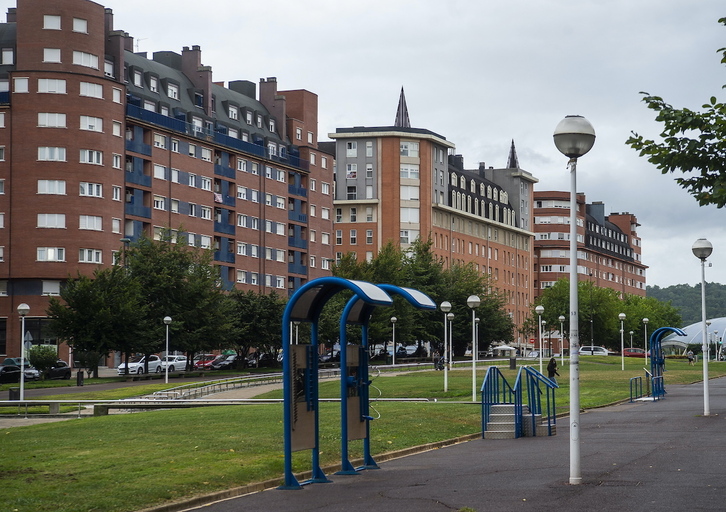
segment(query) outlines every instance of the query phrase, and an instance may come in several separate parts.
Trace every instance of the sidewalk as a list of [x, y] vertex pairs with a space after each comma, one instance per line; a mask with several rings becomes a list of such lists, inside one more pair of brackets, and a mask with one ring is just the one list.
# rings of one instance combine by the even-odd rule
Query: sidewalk
[[657, 402], [628, 403], [594, 410], [581, 414], [581, 485], [569, 485], [569, 419], [558, 420], [558, 435], [552, 437], [522, 438], [514, 440], [477, 440], [381, 463], [381, 469], [364, 471], [354, 475], [327, 475], [333, 483], [308, 485], [297, 491], [270, 490], [184, 510], [203, 510], [207, 512], [230, 512], [244, 510], [291, 512], [317, 511], [378, 512], [415, 510], [419, 512], [451, 512], [468, 506], [476, 511], [594, 511], [639, 510], [680, 511], [684, 510], [723, 511], [726, 507], [726, 463], [723, 446], [726, 442], [726, 378], [710, 380], [710, 417], [703, 417], [703, 384], [666, 386], [666, 398]]

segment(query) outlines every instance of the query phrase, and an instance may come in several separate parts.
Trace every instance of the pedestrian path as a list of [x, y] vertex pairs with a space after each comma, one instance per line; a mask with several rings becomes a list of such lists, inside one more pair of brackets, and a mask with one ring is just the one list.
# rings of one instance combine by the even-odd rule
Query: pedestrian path
[[381, 463], [381, 469], [364, 471], [354, 475], [328, 475], [333, 483], [309, 485], [298, 491], [268, 490], [194, 508], [175, 508], [181, 510], [211, 512], [234, 512], [244, 510], [287, 512], [347, 512], [456, 511], [468, 506], [477, 512], [526, 510], [535, 511], [572, 511], [657, 510], [661, 512], [689, 510], [722, 511], [726, 508], [726, 463], [723, 446], [726, 441], [726, 378], [710, 380], [710, 416], [703, 417], [703, 384], [666, 386], [667, 398], [654, 402], [627, 403], [581, 413], [581, 463], [582, 485], [569, 485], [570, 447], [568, 418], [559, 418], [558, 436], [501, 440], [475, 440]]

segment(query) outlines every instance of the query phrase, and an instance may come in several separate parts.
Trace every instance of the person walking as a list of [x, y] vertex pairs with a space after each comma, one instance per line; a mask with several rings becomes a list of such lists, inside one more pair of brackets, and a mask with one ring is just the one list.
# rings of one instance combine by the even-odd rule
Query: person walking
[[694, 355], [692, 351], [690, 349], [687, 353], [687, 356], [689, 365], [693, 366], [694, 364]]
[[548, 377], [556, 384], [557, 382], [555, 377], [560, 375], [557, 371], [557, 362], [555, 358], [553, 357], [552, 356], [547, 366]]

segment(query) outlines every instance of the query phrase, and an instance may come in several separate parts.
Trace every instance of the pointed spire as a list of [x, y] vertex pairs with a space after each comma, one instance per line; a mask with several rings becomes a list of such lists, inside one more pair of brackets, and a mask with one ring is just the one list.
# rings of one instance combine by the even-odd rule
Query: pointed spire
[[410, 122], [406, 103], [403, 86], [402, 86], [399, 100], [397, 112], [394, 126], [399, 127], [410, 128]]
[[505, 168], [512, 169], [519, 169], [519, 164], [514, 141], [512, 138], [512, 141], [508, 158], [507, 167]]

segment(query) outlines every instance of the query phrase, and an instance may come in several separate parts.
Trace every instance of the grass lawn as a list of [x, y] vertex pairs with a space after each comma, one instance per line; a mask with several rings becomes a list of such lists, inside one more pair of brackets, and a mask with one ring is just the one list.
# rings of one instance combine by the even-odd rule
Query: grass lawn
[[[183, 498], [279, 477], [283, 474], [282, 417], [281, 404], [232, 406], [144, 412], [79, 419], [0, 430], [2, 457], [0, 484], [4, 490], [3, 509], [14, 512], [130, 511]], [[475, 405], [445, 402], [471, 400], [471, 372], [470, 368], [449, 372], [449, 393], [443, 393], [443, 372], [429, 371], [374, 378], [373, 384], [384, 397], [417, 397], [438, 398], [436, 403], [373, 403], [373, 416], [381, 416], [371, 424], [371, 448], [374, 455], [478, 432], [481, 419], [480, 408]], [[620, 357], [581, 357], [581, 404], [584, 409], [629, 398], [629, 377], [643, 375], [644, 360], [627, 359], [625, 372], [621, 370]], [[321, 465], [340, 462], [339, 403], [321, 403]], [[702, 365], [688, 366], [687, 361], [669, 360], [665, 376], [666, 390], [668, 385], [698, 381], [702, 375]], [[159, 388], [159, 383], [139, 388], [125, 388], [97, 395], [88, 387], [79, 395], [62, 395], [63, 400], [85, 397], [90, 399], [121, 398]], [[557, 407], [563, 411], [568, 409], [568, 377], [566, 365], [560, 372]], [[310, 451], [295, 453], [294, 471], [309, 470]], [[336, 397], [340, 386], [337, 382], [321, 382], [321, 396]], [[710, 376], [726, 375], [726, 363], [711, 363]], [[350, 459], [361, 456], [362, 441], [350, 442]], [[379, 392], [372, 388], [371, 396], [376, 397]], [[479, 375], [479, 385], [484, 373], [483, 368]]]

